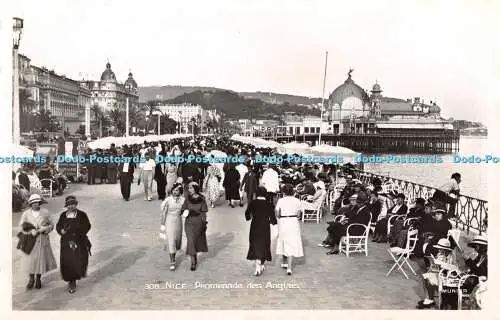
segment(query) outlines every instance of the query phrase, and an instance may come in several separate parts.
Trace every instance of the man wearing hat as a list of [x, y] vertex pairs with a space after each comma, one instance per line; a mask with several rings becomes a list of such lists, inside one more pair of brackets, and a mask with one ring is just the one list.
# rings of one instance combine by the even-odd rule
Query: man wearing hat
[[[367, 195], [365, 191], [361, 191], [354, 199], [357, 203], [350, 215], [345, 217], [346, 218], [336, 223], [331, 224], [328, 228], [328, 238], [330, 242], [334, 246], [331, 251], [327, 252], [328, 255], [336, 254], [340, 253], [338, 248], [341, 238], [346, 235], [347, 229], [349, 225], [354, 224], [362, 224], [367, 226], [370, 224], [371, 216], [369, 205], [369, 200]], [[359, 226], [355, 226], [349, 229], [350, 235], [355, 236], [360, 236], [364, 234], [365, 229]]]
[[426, 255], [434, 253], [432, 245], [437, 243], [439, 239], [448, 238], [448, 232], [452, 227], [451, 223], [447, 219], [443, 219], [446, 212], [442, 203], [436, 202], [433, 205], [433, 215], [432, 219], [424, 220], [423, 224], [420, 231], [421, 236], [417, 242], [416, 247], [414, 252], [417, 257], [422, 257]]

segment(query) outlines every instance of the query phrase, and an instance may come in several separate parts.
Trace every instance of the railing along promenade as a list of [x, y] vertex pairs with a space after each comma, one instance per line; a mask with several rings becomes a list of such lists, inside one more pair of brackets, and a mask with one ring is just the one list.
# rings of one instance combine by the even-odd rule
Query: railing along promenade
[[[487, 231], [488, 201], [483, 200], [464, 195], [460, 195], [455, 208], [455, 227], [464, 230], [468, 234], [472, 231], [479, 234], [486, 233]], [[360, 180], [364, 183], [371, 183], [372, 179], [376, 177], [380, 179], [384, 183], [389, 183], [395, 186], [397, 190], [396, 191], [404, 193], [409, 202], [420, 197], [426, 199], [431, 198], [436, 188], [431, 187], [400, 179], [359, 170], [355, 170], [359, 180]]]

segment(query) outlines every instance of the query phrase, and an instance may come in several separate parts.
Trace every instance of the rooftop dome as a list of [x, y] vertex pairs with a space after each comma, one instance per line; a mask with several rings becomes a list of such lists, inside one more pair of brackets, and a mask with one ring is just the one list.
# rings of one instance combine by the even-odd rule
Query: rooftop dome
[[377, 83], [375, 84], [374, 84], [372, 88], [372, 92], [382, 92], [380, 85]]
[[137, 88], [138, 87], [136, 82], [133, 78], [133, 74], [130, 72], [129, 71], [128, 78], [125, 82], [125, 86], [129, 86], [133, 88]]
[[363, 88], [358, 85], [353, 81], [351, 77], [352, 69], [348, 72], [348, 78], [343, 84], [339, 86], [333, 91], [329, 97], [329, 101], [331, 105], [337, 104], [341, 106], [343, 102], [346, 98], [354, 96], [360, 99], [364, 103], [369, 101], [368, 95]]
[[111, 66], [109, 62], [106, 65], [106, 70], [102, 73], [101, 77], [101, 81], [116, 81], [116, 77], [114, 73], [111, 69]]

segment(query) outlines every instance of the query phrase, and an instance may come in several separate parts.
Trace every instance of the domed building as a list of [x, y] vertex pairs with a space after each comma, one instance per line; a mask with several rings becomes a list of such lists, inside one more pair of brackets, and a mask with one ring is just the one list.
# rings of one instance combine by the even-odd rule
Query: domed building
[[403, 99], [387, 97], [383, 96], [380, 84], [376, 83], [373, 86], [370, 94], [352, 79], [352, 75], [353, 69], [349, 69], [348, 78], [329, 95], [328, 104], [328, 119], [329, 124], [326, 128], [327, 132], [335, 134], [344, 133], [355, 133], [359, 134], [372, 133], [377, 131], [377, 123], [398, 121], [411, 122], [434, 122], [440, 119], [440, 109], [434, 101], [427, 105], [417, 97], [413, 99]]
[[91, 106], [99, 106], [103, 112], [108, 112], [114, 109], [116, 105], [119, 109], [126, 109], [127, 97], [129, 101], [129, 106], [138, 105], [139, 98], [138, 91], [138, 86], [131, 72], [129, 72], [128, 77], [122, 84], [117, 79], [117, 78], [111, 67], [111, 64], [108, 62], [105, 69], [101, 75], [100, 81], [82, 81], [81, 86], [88, 88], [91, 92]]
[[337, 87], [330, 95], [328, 100], [330, 109], [332, 113], [332, 118], [335, 120], [340, 120], [346, 118], [357, 117], [365, 117], [369, 116], [371, 103], [369, 96], [362, 87], [361, 87], [352, 80], [351, 74], [353, 70], [351, 69], [348, 74], [348, 77], [343, 84]]

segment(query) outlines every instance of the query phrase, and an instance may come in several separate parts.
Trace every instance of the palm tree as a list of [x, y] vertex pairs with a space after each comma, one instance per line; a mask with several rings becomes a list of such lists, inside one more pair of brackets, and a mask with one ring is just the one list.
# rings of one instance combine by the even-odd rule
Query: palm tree
[[145, 129], [146, 133], [149, 132], [149, 128], [151, 123], [153, 119], [152, 118], [153, 113], [160, 111], [161, 112], [158, 107], [153, 104], [145, 104], [147, 105], [143, 105], [142, 109], [145, 113], [145, 114], [147, 121], [146, 127]]
[[115, 105], [113, 109], [108, 113], [108, 115], [111, 121], [111, 123], [115, 128], [115, 132], [118, 136], [122, 136], [124, 134], [125, 130], [126, 115], [124, 111], [120, 110], [119, 106], [115, 103]]
[[110, 126], [111, 121], [110, 117], [102, 112], [98, 105], [94, 105], [91, 109], [91, 112], [94, 116], [94, 121], [98, 123], [99, 129], [99, 137], [100, 139], [103, 135], [103, 130]]
[[38, 129], [39, 131], [50, 132], [57, 132], [61, 129], [57, 121], [56, 117], [52, 116], [51, 112], [49, 110], [45, 109], [41, 109], [34, 117], [35, 123], [34, 127]]

